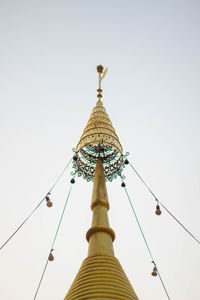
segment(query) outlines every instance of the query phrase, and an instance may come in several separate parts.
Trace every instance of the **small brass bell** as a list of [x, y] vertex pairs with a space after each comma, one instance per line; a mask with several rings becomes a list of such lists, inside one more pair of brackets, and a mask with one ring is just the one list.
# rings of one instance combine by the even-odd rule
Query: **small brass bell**
[[46, 207], [50, 207], [49, 208], [53, 206], [53, 204], [49, 199], [46, 204], [48, 206]]
[[47, 207], [52, 207], [53, 203], [51, 201], [49, 196], [50, 194], [49, 192], [46, 197], [46, 203]]
[[155, 214], [157, 215], [161, 215], [162, 211], [161, 213], [160, 207], [157, 203], [156, 208]]
[[129, 163], [128, 159], [125, 159], [124, 163], [127, 165], [128, 163], [129, 165]]
[[70, 182], [73, 184], [75, 183], [75, 179], [73, 177]]
[[48, 257], [49, 261], [53, 261], [54, 259], [54, 257], [52, 253], [49, 254], [49, 259]]
[[155, 277], [156, 275], [157, 277], [157, 268], [155, 266], [153, 269], [153, 272], [150, 274]]

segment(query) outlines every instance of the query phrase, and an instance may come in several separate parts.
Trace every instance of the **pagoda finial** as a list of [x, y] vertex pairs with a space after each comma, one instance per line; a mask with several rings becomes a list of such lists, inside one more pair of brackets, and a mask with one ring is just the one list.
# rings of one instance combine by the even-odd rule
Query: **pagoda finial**
[[74, 172], [71, 174], [81, 176], [88, 181], [93, 180], [95, 171], [96, 164], [99, 157], [101, 158], [104, 170], [105, 175], [105, 179], [111, 181], [118, 176], [122, 177], [122, 172], [124, 167], [126, 155], [123, 154], [123, 150], [121, 144], [110, 119], [105, 109], [101, 100], [102, 96], [101, 81], [105, 76], [107, 72], [107, 68], [103, 71], [103, 65], [97, 66], [97, 71], [99, 75], [99, 83], [98, 94], [97, 96], [99, 100], [97, 101], [96, 105], [93, 109], [89, 119], [81, 137], [74, 152], [75, 152], [73, 164]]
[[[108, 68], [105, 69], [103, 73], [103, 71], [104, 67], [102, 65], [98, 65], [97, 67], [97, 71], [99, 75], [99, 86], [97, 90], [98, 94], [97, 97], [100, 101], [102, 97], [102, 95], [101, 82], [103, 78], [104, 78], [107, 72]], [[100, 74], [104, 73], [103, 74], [103, 75]]]

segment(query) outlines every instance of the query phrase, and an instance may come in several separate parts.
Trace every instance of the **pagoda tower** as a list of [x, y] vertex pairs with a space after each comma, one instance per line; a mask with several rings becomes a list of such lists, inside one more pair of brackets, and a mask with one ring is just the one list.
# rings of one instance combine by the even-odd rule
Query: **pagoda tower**
[[86, 238], [89, 244], [87, 257], [83, 262], [64, 300], [93, 300], [98, 299], [129, 300], [138, 300], [138, 299], [120, 263], [114, 254], [113, 243], [115, 239], [115, 235], [114, 230], [110, 227], [108, 217], [109, 204], [106, 186], [106, 180], [111, 181], [118, 176], [122, 176], [122, 172], [125, 162], [125, 157], [120, 143], [118, 137], [108, 116], [101, 100], [102, 96], [101, 82], [106, 73], [106, 69], [103, 74], [103, 68], [101, 65], [96, 68], [99, 76], [98, 100], [94, 108], [78, 144], [73, 159], [74, 175], [82, 176], [88, 181], [93, 181], [93, 189], [91, 207], [93, 213], [92, 224], [86, 235]]

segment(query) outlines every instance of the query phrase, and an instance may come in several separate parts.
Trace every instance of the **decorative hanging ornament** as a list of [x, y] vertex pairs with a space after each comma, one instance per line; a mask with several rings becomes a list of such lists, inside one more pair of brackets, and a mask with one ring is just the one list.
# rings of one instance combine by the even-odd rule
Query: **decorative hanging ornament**
[[75, 183], [75, 179], [73, 177], [70, 182], [73, 184]]
[[53, 261], [54, 259], [54, 257], [52, 253], [53, 249], [52, 249], [49, 255], [48, 259], [49, 261]]
[[128, 158], [127, 160], [126, 158], [124, 162], [127, 166], [129, 163]]
[[157, 269], [155, 265], [153, 269], [153, 270], [151, 274], [151, 275], [155, 277], [156, 275], [157, 277]]
[[[162, 211], [161, 211], [159, 204], [156, 205], [156, 211], [155, 212], [156, 215], [161, 215]], [[158, 202], [157, 202], [158, 203]]]
[[77, 161], [77, 156], [75, 154], [73, 157], [74, 162], [75, 161]]
[[155, 214], [157, 215], [161, 215], [162, 211], [161, 213], [160, 206], [158, 205], [156, 205], [156, 209]]
[[48, 208], [49, 206], [49, 208], [53, 206], [52, 200], [51, 202], [49, 195], [50, 197], [50, 193], [48, 193], [46, 197], [46, 204]]

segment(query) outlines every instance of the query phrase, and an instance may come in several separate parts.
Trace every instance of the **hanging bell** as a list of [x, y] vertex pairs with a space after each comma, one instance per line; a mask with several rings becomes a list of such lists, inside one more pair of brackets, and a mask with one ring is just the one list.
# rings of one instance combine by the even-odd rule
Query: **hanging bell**
[[73, 184], [75, 183], [75, 179], [73, 177], [70, 182]]
[[161, 213], [160, 207], [157, 203], [156, 208], [155, 214], [157, 215], [161, 215], [162, 211]]
[[128, 159], [125, 159], [124, 163], [127, 165], [128, 163], [129, 165], [129, 163]]
[[123, 187], [127, 186], [126, 185], [125, 182], [122, 182], [121, 185]]
[[49, 196], [50, 194], [49, 192], [46, 197], [46, 203], [47, 207], [52, 207], [53, 203], [51, 201]]
[[53, 204], [50, 200], [46, 202], [47, 207], [49, 207], [49, 208], [53, 206]]
[[76, 155], [74, 155], [73, 158], [74, 161], [78, 161], [76, 160], [78, 159]]
[[52, 253], [50, 253], [49, 256], [48, 260], [51, 261], [55, 260], [54, 259], [54, 257]]
[[151, 275], [155, 277], [156, 275], [157, 277], [157, 269], [158, 268], [154, 267], [152, 272]]

